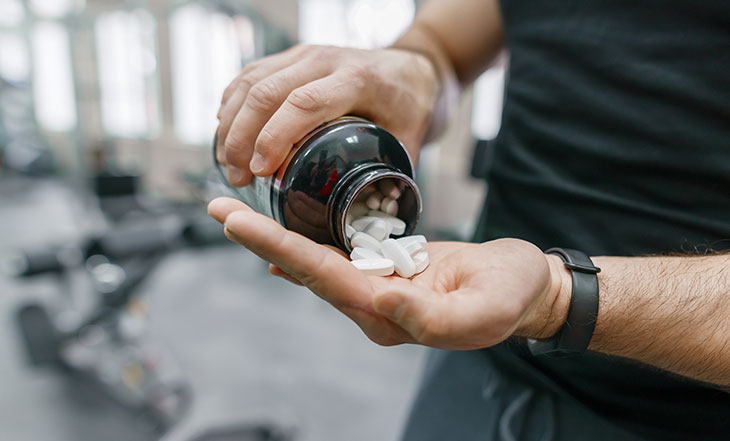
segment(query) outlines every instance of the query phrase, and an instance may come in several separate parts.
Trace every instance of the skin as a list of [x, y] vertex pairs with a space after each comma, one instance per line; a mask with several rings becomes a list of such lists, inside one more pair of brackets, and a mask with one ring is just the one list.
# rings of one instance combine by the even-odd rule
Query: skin
[[[356, 114], [370, 119], [398, 137], [415, 160], [439, 94], [448, 80], [468, 84], [492, 61], [503, 45], [502, 25], [497, 0], [434, 0], [423, 6], [408, 32], [390, 49], [367, 51], [329, 47], [299, 46], [248, 65], [225, 91], [220, 112], [218, 160], [227, 167], [229, 180], [233, 185], [246, 185], [253, 177], [273, 174], [297, 141], [322, 123], [346, 114]], [[226, 235], [271, 263], [270, 273], [306, 287], [353, 320], [372, 341], [384, 345], [415, 343], [446, 349], [476, 349], [494, 345], [512, 336], [543, 338], [553, 335], [563, 326], [569, 308], [572, 285], [571, 276], [557, 256], [547, 256], [531, 243], [510, 238], [480, 244], [441, 242], [428, 244], [431, 263], [426, 271], [407, 280], [397, 277], [366, 277], [356, 270], [342, 253], [287, 230], [238, 201], [220, 197], [209, 204], [209, 214], [225, 225]], [[730, 255], [628, 258], [618, 257], [595, 257], [593, 262], [603, 270], [598, 274], [600, 298], [598, 318], [590, 350], [627, 358], [725, 388], [730, 385], [730, 301]], [[305, 218], [309, 207], [304, 200], [298, 212]]]

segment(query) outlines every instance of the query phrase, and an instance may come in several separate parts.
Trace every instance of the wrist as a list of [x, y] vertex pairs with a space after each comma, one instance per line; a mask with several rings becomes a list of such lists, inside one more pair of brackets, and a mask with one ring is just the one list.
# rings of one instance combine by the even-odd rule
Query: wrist
[[544, 293], [537, 307], [528, 315], [524, 326], [521, 326], [515, 334], [523, 337], [535, 339], [547, 339], [558, 333], [565, 323], [570, 306], [572, 291], [572, 274], [565, 266], [563, 261], [559, 256], [552, 254], [546, 254], [545, 258], [547, 262], [549, 273], [549, 280]]

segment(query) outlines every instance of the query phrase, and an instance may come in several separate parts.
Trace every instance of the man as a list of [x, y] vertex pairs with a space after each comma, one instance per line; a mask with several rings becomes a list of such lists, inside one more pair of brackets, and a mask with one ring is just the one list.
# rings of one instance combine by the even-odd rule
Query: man
[[[725, 1], [654, 0], [580, 1], [441, 0], [424, 4], [408, 32], [391, 49], [368, 51], [301, 46], [248, 65], [225, 93], [220, 113], [219, 160], [227, 166], [229, 181], [238, 186], [275, 171], [293, 144], [317, 125], [347, 113], [365, 116], [395, 134], [414, 157], [454, 77], [464, 86], [478, 76], [504, 46], [510, 52], [510, 70], [502, 126], [488, 180], [489, 192], [474, 243], [430, 243], [431, 266], [413, 279], [363, 277], [339, 253], [290, 232], [231, 198], [215, 200], [208, 211], [225, 225], [228, 236], [273, 263], [270, 272], [306, 286], [355, 321], [374, 342], [387, 345], [409, 342], [457, 351], [434, 351], [404, 436], [408, 440], [698, 440], [730, 440], [730, 254], [725, 253], [730, 239], [730, 8]], [[545, 253], [541, 250], [557, 246], [582, 251], [593, 260], [571, 250]]]

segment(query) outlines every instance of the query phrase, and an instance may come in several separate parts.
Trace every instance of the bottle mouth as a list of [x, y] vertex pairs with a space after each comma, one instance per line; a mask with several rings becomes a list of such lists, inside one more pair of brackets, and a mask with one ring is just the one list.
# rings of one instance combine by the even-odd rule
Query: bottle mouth
[[377, 164], [369, 164], [351, 171], [341, 182], [334, 191], [332, 203], [328, 205], [328, 211], [327, 215], [333, 234], [335, 245], [349, 254], [353, 248], [346, 234], [346, 218], [349, 211], [356, 202], [364, 202], [372, 192], [377, 191], [381, 181], [390, 180], [398, 190], [398, 208], [396, 216], [406, 223], [404, 234], [392, 236], [397, 237], [410, 235], [414, 232], [420, 218], [422, 210], [422, 199], [415, 181], [405, 174], [393, 167], [382, 163]]

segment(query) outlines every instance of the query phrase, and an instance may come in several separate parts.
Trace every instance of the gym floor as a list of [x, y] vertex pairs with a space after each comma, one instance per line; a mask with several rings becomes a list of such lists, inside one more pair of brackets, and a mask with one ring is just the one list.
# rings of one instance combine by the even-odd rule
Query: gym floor
[[[148, 304], [151, 318], [151, 337], [167, 346], [193, 387], [194, 403], [186, 419], [162, 438], [166, 441], [184, 441], [206, 429], [250, 422], [269, 421], [294, 428], [297, 440], [396, 441], [416, 389], [426, 351], [414, 346], [384, 348], [371, 343], [353, 323], [308, 291], [269, 276], [266, 264], [239, 246], [223, 245], [215, 247], [177, 251], [166, 258], [141, 287], [141, 298]], [[96, 394], [49, 369], [28, 367], [16, 330], [14, 313], [19, 304], [33, 298], [53, 299], [57, 294], [57, 280], [44, 276], [29, 280], [15, 280], [0, 276], [0, 440], [44, 441], [149, 440], [151, 435], [139, 430], [134, 420]], [[80, 237], [83, 217], [73, 191], [51, 180], [13, 181], [0, 176], [0, 253], [13, 248], [39, 246]]]

